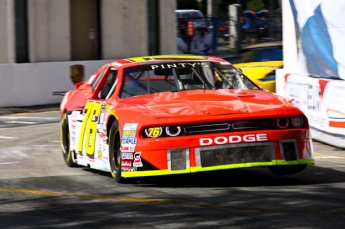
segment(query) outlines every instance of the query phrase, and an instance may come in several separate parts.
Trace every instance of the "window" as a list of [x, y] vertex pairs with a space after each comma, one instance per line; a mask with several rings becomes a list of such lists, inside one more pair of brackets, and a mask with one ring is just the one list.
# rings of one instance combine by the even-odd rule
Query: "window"
[[28, 35], [27, 26], [28, 22], [27, 15], [27, 0], [15, 0], [15, 32], [16, 58], [16, 62], [19, 63], [25, 63], [29, 62], [28, 47]]
[[175, 62], [155, 64], [149, 64], [140, 66], [125, 68], [124, 73], [125, 76], [120, 98], [126, 98], [134, 96], [165, 92], [174, 92], [184, 90], [207, 90], [230, 89], [237, 89], [256, 90], [260, 89], [239, 71], [229, 64], [221, 64], [217, 62], [203, 62]]
[[111, 69], [103, 86], [98, 95], [98, 98], [101, 99], [107, 99], [111, 97], [115, 90], [116, 85], [117, 81], [117, 72], [115, 69]]
[[94, 90], [98, 84], [98, 83], [102, 77], [104, 73], [104, 72], [106, 69], [106, 67], [103, 67], [103, 69], [99, 74], [98, 76], [94, 77], [93, 82], [91, 82], [92, 91], [94, 91]]

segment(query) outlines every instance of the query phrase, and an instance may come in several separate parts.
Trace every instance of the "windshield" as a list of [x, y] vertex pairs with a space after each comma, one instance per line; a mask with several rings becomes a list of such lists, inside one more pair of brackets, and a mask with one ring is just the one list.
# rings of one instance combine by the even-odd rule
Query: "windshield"
[[121, 98], [127, 98], [133, 96], [142, 95], [151, 93], [168, 92], [174, 92], [186, 90], [204, 90], [233, 89], [256, 90], [261, 89], [253, 83], [240, 71], [236, 69], [231, 65], [226, 63], [212, 62], [200, 62], [164, 62], [156, 64], [150, 64], [126, 68], [124, 70], [125, 79], [122, 87]]
[[248, 49], [243, 50], [239, 53], [240, 57], [238, 63], [256, 62], [271, 61], [282, 61], [283, 59], [283, 51], [282, 46], [270, 46], [272, 47], [267, 47]]

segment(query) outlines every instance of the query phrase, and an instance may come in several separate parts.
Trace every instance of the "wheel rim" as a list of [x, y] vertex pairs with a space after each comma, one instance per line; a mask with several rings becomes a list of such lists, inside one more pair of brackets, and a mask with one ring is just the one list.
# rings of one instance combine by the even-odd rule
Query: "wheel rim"
[[64, 153], [65, 157], [68, 157], [69, 153], [70, 139], [70, 135], [68, 129], [69, 128], [65, 128], [64, 127], [65, 131], [63, 135], [64, 136], [63, 139]]
[[118, 135], [117, 135], [113, 144], [114, 144], [113, 153], [113, 163], [116, 169], [119, 169], [121, 161], [121, 150], [119, 142], [119, 138]]

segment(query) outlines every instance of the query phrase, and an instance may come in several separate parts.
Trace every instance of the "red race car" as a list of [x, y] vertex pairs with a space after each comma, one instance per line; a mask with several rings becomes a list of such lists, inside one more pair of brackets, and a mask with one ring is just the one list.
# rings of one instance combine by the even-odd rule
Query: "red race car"
[[127, 178], [179, 174], [252, 167], [268, 167], [271, 172], [278, 175], [285, 175], [301, 172], [309, 164], [315, 163], [307, 118], [298, 107], [298, 103], [262, 89], [248, 78], [238, 69], [225, 60], [212, 56], [168, 55], [166, 56], [147, 56], [117, 60], [103, 66], [85, 82], [76, 84], [75, 89], [66, 93], [61, 103], [61, 143], [64, 159], [68, 166], [81, 165], [108, 172], [119, 182]]

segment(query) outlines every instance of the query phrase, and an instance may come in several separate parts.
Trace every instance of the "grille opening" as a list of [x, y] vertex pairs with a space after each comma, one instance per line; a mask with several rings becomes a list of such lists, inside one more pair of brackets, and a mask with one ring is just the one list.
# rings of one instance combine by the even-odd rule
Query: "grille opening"
[[282, 142], [281, 145], [282, 151], [284, 155], [284, 157], [286, 161], [290, 161], [297, 160], [297, 148], [295, 142]]
[[232, 124], [234, 129], [243, 129], [260, 128], [270, 128], [274, 127], [274, 122], [269, 120], [265, 120], [261, 121], [236, 121]]
[[172, 150], [169, 150], [171, 163], [171, 170], [185, 170], [187, 166], [186, 157], [186, 149], [176, 149]]
[[224, 148], [210, 149], [200, 149], [200, 157], [201, 167], [205, 167], [230, 164], [246, 163], [253, 162], [269, 162], [273, 160], [272, 146], [270, 143], [266, 145], [257, 145], [241, 146]]
[[220, 123], [216, 124], [197, 125], [189, 126], [185, 126], [185, 132], [188, 134], [196, 133], [211, 132], [218, 132], [230, 130], [230, 125], [227, 123]]

